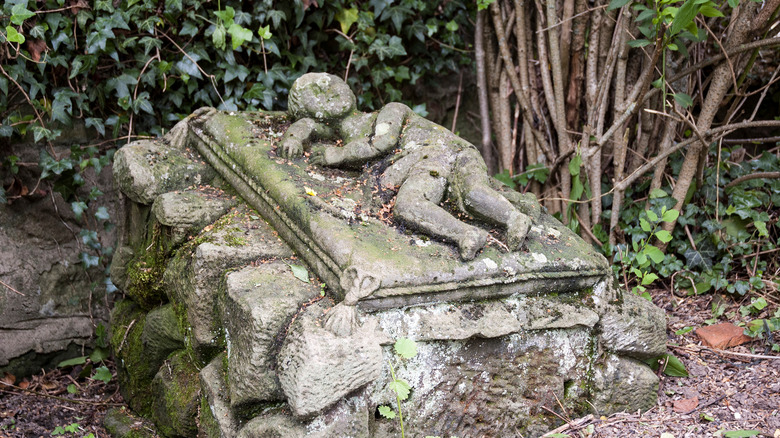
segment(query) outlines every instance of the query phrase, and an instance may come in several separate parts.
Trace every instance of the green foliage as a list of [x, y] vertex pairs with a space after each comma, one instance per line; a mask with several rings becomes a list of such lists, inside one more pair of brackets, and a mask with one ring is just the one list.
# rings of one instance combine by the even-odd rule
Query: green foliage
[[74, 434], [79, 431], [81, 426], [77, 423], [72, 423], [65, 426], [57, 426], [51, 433], [52, 436], [62, 435], [69, 434]]
[[111, 371], [105, 366], [100, 366], [102, 367], [97, 368], [95, 374], [91, 377], [95, 380], [99, 380], [107, 384], [111, 381], [112, 377]]
[[687, 370], [682, 362], [678, 358], [673, 355], [667, 353], [658, 357], [647, 360], [646, 363], [655, 371], [659, 370], [659, 368], [667, 375], [673, 377], [689, 377]]
[[[401, 407], [401, 402], [407, 399], [411, 392], [411, 386], [405, 380], [396, 378], [395, 369], [392, 362], [388, 361], [390, 368], [392, 381], [387, 385], [389, 389], [394, 392], [397, 403], [397, 415], [400, 425], [402, 438], [405, 437], [402, 408]], [[406, 338], [399, 338], [394, 345], [394, 350], [399, 359], [407, 360], [411, 359], [417, 355], [417, 346], [415, 342]], [[388, 419], [396, 419], [396, 413], [388, 406], [381, 406], [378, 408], [380, 415]]]
[[[112, 138], [126, 136], [132, 119], [134, 133], [158, 135], [167, 127], [199, 107], [213, 106], [228, 110], [285, 109], [286, 93], [293, 80], [307, 71], [318, 70], [340, 74], [348, 69], [350, 85], [355, 89], [362, 105], [373, 108], [389, 100], [401, 100], [400, 89], [433, 72], [451, 71], [471, 62], [463, 38], [471, 32], [469, 16], [474, 4], [457, 0], [438, 5], [418, 0], [375, 1], [356, 4], [345, 0], [316, 3], [259, 1], [214, 3], [186, 0], [158, 2], [151, 0], [97, 1], [93, 7], [63, 7], [63, 0], [31, 1], [17, 0], [4, 3], [0, 27], [0, 37], [12, 44], [2, 62], [5, 70], [1, 78], [0, 136], [20, 138], [33, 131], [36, 141], [52, 140], [61, 135], [61, 128], [79, 119], [101, 136]], [[20, 99], [19, 91], [24, 91], [31, 100]], [[25, 118], [36, 112], [42, 116]]]
[[[780, 267], [777, 242], [780, 231], [777, 221], [780, 198], [780, 179], [750, 179], [735, 185], [728, 185], [738, 178], [755, 173], [780, 171], [780, 157], [765, 152], [751, 160], [732, 161], [732, 152], [738, 148], [724, 148], [718, 161], [717, 149], [714, 145], [708, 160], [714, 165], [704, 167], [704, 182], [679, 214], [678, 225], [672, 234], [655, 235], [657, 239], [668, 244], [663, 261], [657, 253], [658, 262], [647, 255], [650, 262], [644, 272], [652, 272], [660, 278], [670, 279], [675, 274], [674, 285], [676, 290], [696, 294], [714, 291], [744, 296], [751, 290], [765, 290], [765, 284], [775, 282], [773, 275]], [[655, 230], [652, 217], [645, 212], [646, 207], [662, 220], [664, 208], [668, 215], [675, 201], [666, 194], [672, 189], [668, 188], [649, 194], [647, 203], [628, 202], [621, 213], [621, 227], [630, 243], [612, 248], [604, 247], [605, 254], [614, 255], [614, 261], [623, 261], [628, 275], [644, 259], [637, 259], [633, 246], [641, 247], [650, 240], [649, 224], [651, 231]], [[645, 197], [648, 183], [637, 185], [625, 193], [628, 199]], [[679, 172], [679, 162], [671, 166], [674, 173]]]
[[[658, 212], [652, 209], [645, 210], [638, 216], [639, 228], [637, 233], [633, 235], [630, 248], [623, 246], [616, 248], [616, 260], [620, 265], [613, 265], [616, 274], [624, 279], [626, 288], [630, 283], [635, 284], [632, 289], [633, 293], [641, 294], [644, 298], [651, 299], [646, 291], [647, 287], [660, 277], [652, 271], [651, 267], [662, 264], [666, 258], [665, 254], [656, 246], [650, 243], [655, 239], [664, 244], [669, 243], [672, 239], [671, 233], [658, 227], [664, 222], [670, 223], [675, 221], [679, 216], [679, 211], [672, 209], [667, 210], [666, 206], [662, 206]], [[655, 194], [656, 198], [666, 197], [666, 192]]]

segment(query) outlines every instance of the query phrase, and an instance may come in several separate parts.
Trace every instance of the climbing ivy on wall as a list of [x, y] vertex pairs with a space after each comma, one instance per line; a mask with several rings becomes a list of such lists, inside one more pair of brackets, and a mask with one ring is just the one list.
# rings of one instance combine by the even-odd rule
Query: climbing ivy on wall
[[287, 90], [295, 78], [308, 71], [320, 70], [347, 76], [365, 107], [374, 108], [389, 100], [403, 100], [402, 87], [470, 62], [463, 37], [470, 34], [469, 7], [464, 1], [446, 1], [439, 4], [417, 0], [326, 1], [319, 0], [234, 2], [179, 0], [99, 0], [91, 3], [84, 0], [5, 1], [0, 18], [0, 62], [0, 136], [15, 142], [30, 134], [35, 142], [53, 141], [77, 118], [101, 137], [114, 138], [161, 134], [164, 129], [199, 107], [207, 105], [229, 110], [260, 109], [285, 109]]

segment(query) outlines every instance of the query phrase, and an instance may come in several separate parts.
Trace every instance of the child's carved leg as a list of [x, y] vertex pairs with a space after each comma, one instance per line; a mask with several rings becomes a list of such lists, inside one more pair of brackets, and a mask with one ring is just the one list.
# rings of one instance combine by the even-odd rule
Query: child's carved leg
[[439, 176], [438, 178], [422, 172], [416, 172], [409, 176], [399, 189], [393, 213], [408, 224], [428, 234], [458, 244], [460, 255], [463, 260], [471, 260], [485, 244], [488, 236], [487, 232], [460, 221], [438, 205], [444, 197], [446, 186], [446, 178]]
[[531, 221], [529, 217], [517, 209], [502, 195], [491, 187], [483, 162], [476, 151], [467, 150], [462, 152], [456, 163], [456, 168], [453, 173], [453, 189], [460, 191], [459, 196], [466, 211], [474, 216], [505, 227], [507, 231], [507, 245], [513, 250], [517, 250], [524, 242], [531, 225]]

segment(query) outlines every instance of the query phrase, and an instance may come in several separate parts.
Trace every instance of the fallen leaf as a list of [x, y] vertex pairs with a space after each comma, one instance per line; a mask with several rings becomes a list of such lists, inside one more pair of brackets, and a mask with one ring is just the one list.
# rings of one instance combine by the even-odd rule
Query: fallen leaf
[[19, 388], [23, 389], [27, 389], [30, 385], [30, 382], [25, 379], [25, 380], [21, 382], [18, 384]]
[[1, 380], [4, 383], [8, 385], [12, 385], [16, 382], [16, 377], [13, 375], [7, 372], [5, 372]]
[[674, 401], [673, 406], [673, 411], [679, 413], [687, 413], [699, 406], [699, 400], [698, 396], [694, 396], [694, 397], [686, 399], [682, 399]]
[[705, 327], [698, 328], [695, 332], [705, 345], [718, 349], [724, 349], [743, 344], [747, 342], [751, 342], [753, 339], [743, 334], [744, 329], [727, 322]]
[[41, 60], [41, 56], [43, 52], [48, 51], [48, 48], [44, 40], [36, 39], [29, 39], [26, 44], [27, 48], [30, 53], [31, 57], [34, 62], [38, 62]]

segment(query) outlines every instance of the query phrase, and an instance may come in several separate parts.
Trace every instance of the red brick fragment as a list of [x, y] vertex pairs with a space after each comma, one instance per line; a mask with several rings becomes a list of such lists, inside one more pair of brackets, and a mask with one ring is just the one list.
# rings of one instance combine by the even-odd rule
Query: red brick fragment
[[706, 346], [718, 349], [724, 349], [746, 343], [754, 340], [743, 333], [744, 329], [727, 322], [699, 328], [694, 331]]

